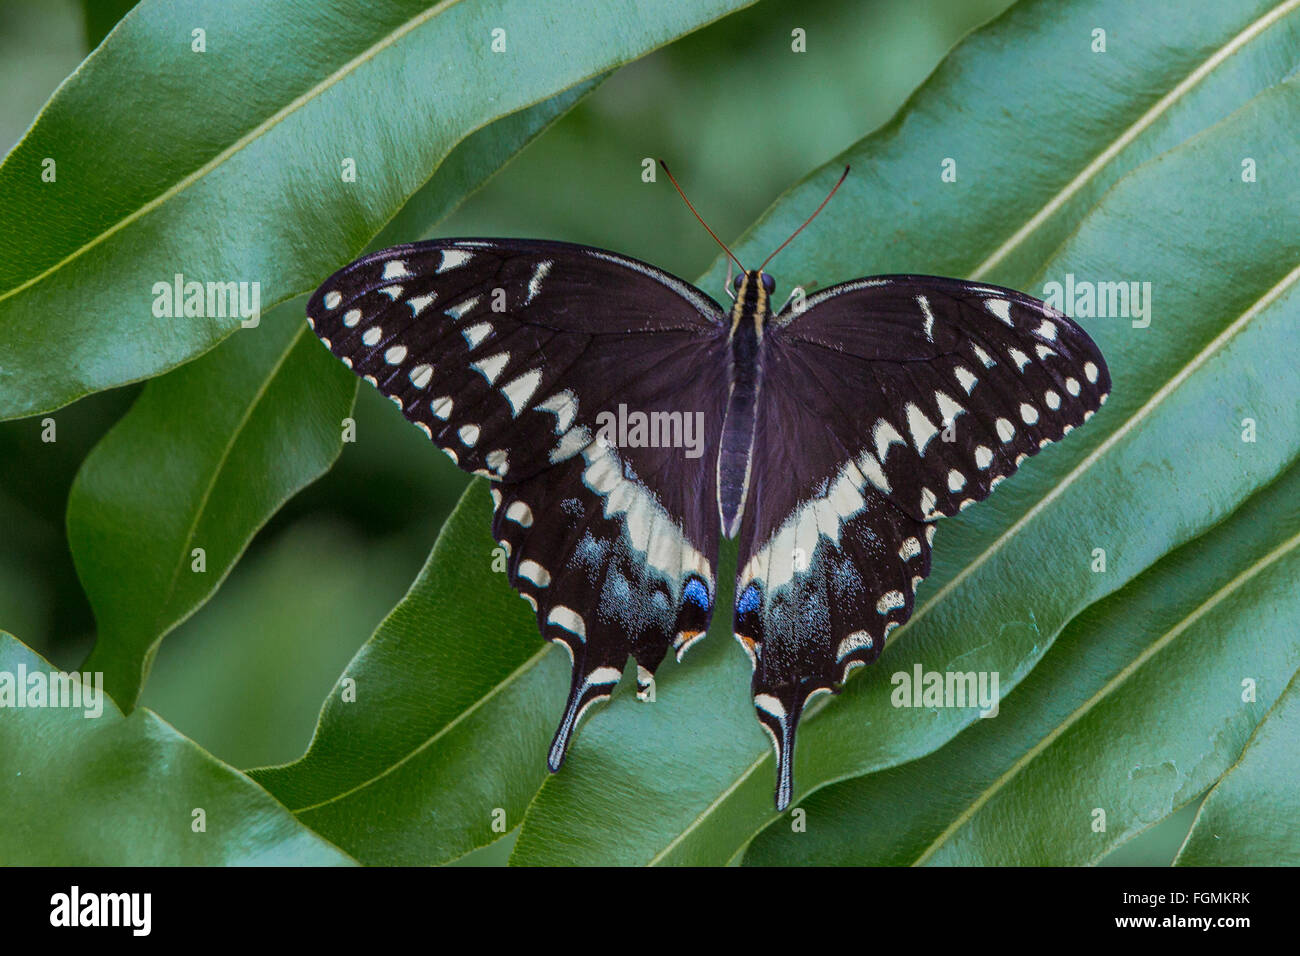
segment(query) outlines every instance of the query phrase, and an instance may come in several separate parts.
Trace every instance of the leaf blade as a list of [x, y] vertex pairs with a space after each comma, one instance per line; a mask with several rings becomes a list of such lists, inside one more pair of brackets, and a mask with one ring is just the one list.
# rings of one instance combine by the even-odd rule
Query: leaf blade
[[[386, 6], [361, 19], [344, 0], [330, 0], [307, 19], [288, 9], [240, 0], [213, 10], [199, 1], [141, 4], [61, 88], [28, 134], [0, 165], [0, 190], [10, 222], [29, 225], [0, 231], [0, 417], [15, 417], [55, 408], [90, 392], [159, 374], [211, 348], [235, 327], [227, 317], [177, 321], [157, 314], [154, 287], [180, 273], [196, 281], [244, 281], [264, 284], [268, 307], [306, 290], [362, 247], [417, 189], [458, 140], [492, 120], [532, 105], [746, 4], [724, 0], [693, 0], [664, 17], [648, 18], [632, 3], [602, 4], [573, 29], [556, 30], [545, 10], [508, 0], [480, 4], [403, 2]], [[153, 117], [153, 134], [176, 149], [138, 151], [120, 131], [135, 128], [141, 113]], [[43, 157], [64, 157], [64, 185], [40, 181]], [[492, 30], [505, 28], [516, 40], [508, 55], [491, 54]], [[422, 103], [432, 94], [438, 108], [374, 110], [374, 103]], [[214, 221], [242, 239], [238, 242], [207, 242]], [[141, 62], [169, 82], [140, 84]], [[339, 165], [351, 157], [362, 173], [346, 182]], [[204, 53], [191, 52], [195, 29], [206, 29]], [[465, 79], [460, 92], [443, 82], [444, 72]], [[34, 314], [50, 317], [37, 333], [26, 319]]]
[[1254, 733], [1239, 761], [1223, 775], [1207, 796], [1174, 863], [1183, 866], [1297, 865], [1300, 859], [1294, 824], [1300, 804], [1296, 784], [1296, 741], [1300, 735], [1300, 675], [1296, 675]]
[[[298, 823], [287, 810], [246, 777], [217, 760], [144, 708], [127, 718], [103, 697], [100, 717], [86, 717], [80, 709], [53, 706], [9, 708], [0, 724], [0, 746], [5, 754], [9, 779], [0, 790], [0, 807], [7, 824], [0, 831], [0, 858], [8, 865], [46, 866], [289, 865], [348, 865], [354, 861]], [[0, 672], [12, 677], [55, 672], [49, 663], [6, 632], [0, 632]], [[203, 808], [205, 829], [199, 829], [195, 808]]]
[[[355, 681], [356, 704], [343, 700], [341, 684], [324, 704], [315, 736], [303, 757], [289, 764], [250, 771], [250, 775], [295, 812], [308, 825], [366, 863], [425, 865], [450, 862], [497, 839], [515, 826], [546, 773], [545, 754], [556, 703], [567, 684], [567, 659], [540, 639], [532, 616], [494, 565], [492, 541], [482, 533], [490, 518], [490, 502], [481, 479], [466, 490], [412, 587], [353, 659], [340, 681]], [[475, 595], [470, 614], [463, 594]], [[457, 587], [445, 586], [454, 575]]]
[[[1287, 506], [1300, 488], [1300, 468], [1294, 467], [1221, 524], [1163, 559], [1125, 587], [1072, 620], [1039, 665], [1003, 703], [994, 719], [980, 720], [937, 751], [910, 763], [832, 785], [805, 801], [809, 830], [795, 836], [778, 823], [763, 830], [746, 853], [746, 865], [832, 864], [839, 865], [986, 864], [1091, 863], [1202, 791], [1210, 774], [1231, 762], [1268, 704], [1284, 691], [1280, 682], [1266, 678], [1300, 656], [1300, 644], [1282, 628], [1271, 628], [1260, 640], [1246, 618], [1213, 614], [1226, 599], [1259, 601], [1261, 562], [1295, 561], [1300, 522]], [[1019, 788], [1018, 814], [1034, 824], [1016, 823], [1012, 837], [949, 848], [955, 835], [988, 804]], [[1107, 764], [1127, 768], [1151, 763], [1148, 747], [1180, 770], [1179, 779], [1142, 787]], [[1108, 711], [1144, 732], [1116, 737], [1087, 731], [1087, 722]], [[1233, 698], [1241, 720], [1222, 735], [1219, 703], [1203, 705], [1206, 697]], [[1262, 702], [1250, 707], [1240, 698], [1242, 674], [1262, 675]], [[1107, 812], [1105, 833], [1091, 832], [1091, 815], [1070, 801], [1077, 794]], [[1193, 742], [1211, 740], [1217, 744], [1214, 760], [1191, 762], [1185, 752]], [[1159, 671], [1156, 693], [1147, 700], [1133, 690], [1137, 678]], [[1202, 646], [1221, 643], [1232, 652], [1212, 667]], [[1185, 693], [1190, 679], [1205, 692]], [[1291, 616], [1300, 615], [1300, 606], [1291, 601]], [[1057, 772], [1043, 769], [1054, 758]]]

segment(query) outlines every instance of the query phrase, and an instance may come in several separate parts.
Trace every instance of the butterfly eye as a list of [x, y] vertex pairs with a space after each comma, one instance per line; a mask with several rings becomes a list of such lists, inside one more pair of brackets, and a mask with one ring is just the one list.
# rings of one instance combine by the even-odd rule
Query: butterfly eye
[[766, 273], [762, 273], [761, 277], [764, 289], [770, 295], [774, 292], [775, 286], [775, 282], [774, 277]]
[[733, 288], [738, 292], [745, 277], [744, 273], [738, 273], [733, 280]]

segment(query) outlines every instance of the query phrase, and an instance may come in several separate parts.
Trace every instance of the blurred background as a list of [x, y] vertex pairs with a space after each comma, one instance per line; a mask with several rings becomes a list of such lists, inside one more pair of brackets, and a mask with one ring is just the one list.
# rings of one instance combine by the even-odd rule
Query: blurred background
[[[437, 229], [437, 234], [534, 236], [588, 243], [632, 254], [693, 281], [714, 260], [717, 250], [666, 183], [642, 184], [641, 160], [665, 157], [701, 212], [725, 241], [738, 236], [785, 189], [887, 120], [960, 38], [1010, 5], [1009, 0], [765, 0], [620, 70], [527, 148]], [[163, 642], [141, 701], [221, 758], [243, 768], [293, 760], [306, 748], [322, 701], [342, 668], [413, 580], [467, 480], [371, 388], [361, 388], [356, 410], [359, 431], [383, 440], [347, 445], [332, 471], [289, 503], [257, 536], [218, 594]], [[67, 493], [82, 458], [139, 394], [136, 385], [91, 397], [57, 412], [58, 442], [42, 445], [38, 418], [0, 424], [0, 624], [62, 668], [77, 668], [94, 640], [94, 620], [75, 573], [63, 530]], [[0, 0], [0, 152], [6, 153], [23, 135], [52, 91], [135, 3], [120, 0]], [[1195, 805], [1116, 852], [1107, 862], [1164, 864], [1171, 859], [1195, 812]], [[806, 32], [807, 53], [791, 53], [791, 30]]]

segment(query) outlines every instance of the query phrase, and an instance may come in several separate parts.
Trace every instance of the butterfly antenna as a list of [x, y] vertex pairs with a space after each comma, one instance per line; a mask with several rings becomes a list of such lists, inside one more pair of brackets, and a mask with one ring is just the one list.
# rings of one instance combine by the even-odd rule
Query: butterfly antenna
[[758, 271], [762, 272], [768, 263], [794, 239], [802, 230], [808, 226], [825, 207], [847, 177], [851, 167], [847, 164], [840, 178], [816, 210], [779, 246], [774, 250], [760, 266]]
[[744, 272], [746, 271], [739, 260], [708, 225], [700, 215], [682, 189], [669, 169], [665, 161], [661, 159], [659, 163], [688, 207], [700, 223], [736, 265]]

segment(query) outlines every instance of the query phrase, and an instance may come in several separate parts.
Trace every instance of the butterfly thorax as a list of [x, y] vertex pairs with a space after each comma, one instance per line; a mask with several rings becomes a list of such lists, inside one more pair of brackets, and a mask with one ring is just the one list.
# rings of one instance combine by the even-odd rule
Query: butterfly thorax
[[718, 501], [723, 533], [733, 538], [738, 530], [749, 488], [751, 453], [755, 435], [756, 417], [756, 401], [762, 378], [761, 346], [765, 324], [769, 314], [769, 296], [758, 271], [751, 271], [741, 277], [732, 311], [729, 338], [729, 369], [730, 391], [722, 435], [717, 474]]

